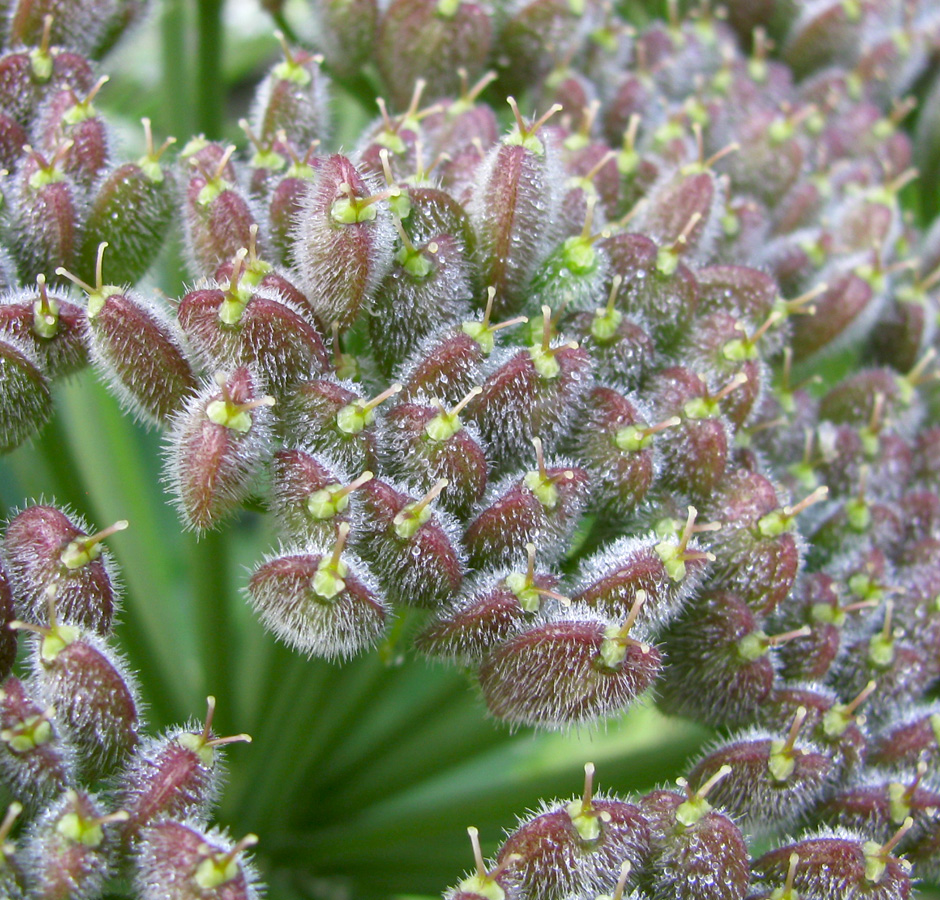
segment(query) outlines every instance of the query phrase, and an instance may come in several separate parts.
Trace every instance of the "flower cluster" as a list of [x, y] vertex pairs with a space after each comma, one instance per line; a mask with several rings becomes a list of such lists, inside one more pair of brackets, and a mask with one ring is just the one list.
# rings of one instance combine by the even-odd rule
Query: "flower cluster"
[[[692, 767], [682, 793], [659, 790], [636, 801], [593, 795], [546, 806], [509, 836], [489, 870], [477, 848], [477, 870], [448, 895], [453, 900], [593, 900], [598, 895], [729, 900], [857, 895], [903, 900], [916, 877], [940, 876], [938, 709], [928, 702], [940, 675], [940, 395], [936, 383], [940, 228], [919, 231], [899, 201], [914, 173], [901, 93], [926, 71], [940, 28], [930, 4], [767, 4], [774, 17], [759, 25], [748, 2], [732, 3], [729, 21], [708, 9], [631, 30], [605, 3], [539, 0], [496, 14], [472, 2], [395, 0], [386, 8], [353, 0], [320, 4], [325, 57], [288, 47], [259, 87], [245, 130], [251, 151], [194, 137], [171, 172], [152, 145], [139, 163], [113, 167], [87, 61], [55, 74], [77, 52], [50, 49], [50, 21], [34, 50], [11, 50], [0, 63], [20, 75], [27, 104], [9, 114], [10, 205], [4, 214], [16, 285], [0, 304], [0, 424], [11, 448], [49, 416], [49, 381], [92, 360], [129, 412], [165, 429], [165, 476], [187, 529], [210, 530], [259, 496], [278, 524], [282, 544], [251, 573], [246, 594], [267, 629], [305, 654], [343, 661], [376, 646], [411, 608], [423, 621], [414, 643], [421, 652], [468, 667], [492, 716], [511, 725], [564, 729], [620, 713], [649, 691], [662, 710], [718, 729], [724, 737]], [[329, 77], [348, 78], [374, 50], [388, 99], [351, 152], [327, 153]], [[148, 268], [175, 208], [195, 283], [169, 306], [125, 286]], [[33, 585], [8, 547], [14, 594], [37, 617], [51, 589], [61, 620], [91, 629], [111, 599], [93, 614], [66, 594], [58, 557], [23, 562], [45, 575]], [[194, 838], [176, 831], [151, 838], [144, 872]], [[752, 861], [747, 839], [810, 830]], [[130, 738], [95, 752], [111, 766], [134, 746]], [[544, 113], [527, 119], [510, 91]], [[765, 25], [783, 47], [775, 58]]]
[[[0, 828], [0, 891], [5, 898], [55, 900], [99, 898], [120, 877], [132, 879], [139, 900], [248, 900], [257, 896], [253, 867], [241, 854], [257, 840], [252, 834], [237, 843], [207, 825], [222, 789], [221, 746], [249, 736], [217, 737], [211, 728], [216, 699], [210, 697], [205, 724], [191, 722], [154, 737], [144, 736], [137, 684], [109, 639], [121, 596], [116, 570], [102, 541], [128, 524], [123, 521], [92, 535], [81, 519], [53, 506], [33, 505], [12, 516], [3, 535], [0, 574], [0, 752], [0, 780], [15, 798]], [[18, 634], [29, 634], [23, 666], [30, 673], [22, 679], [11, 674], [17, 657]], [[22, 816], [25, 822], [15, 843], [8, 841], [13, 824]]]

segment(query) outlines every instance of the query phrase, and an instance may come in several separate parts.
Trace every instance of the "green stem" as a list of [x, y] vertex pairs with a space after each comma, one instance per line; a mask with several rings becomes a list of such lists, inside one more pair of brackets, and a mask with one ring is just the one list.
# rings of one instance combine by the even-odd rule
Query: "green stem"
[[224, 122], [223, 110], [224, 94], [224, 82], [222, 66], [223, 35], [222, 18], [224, 0], [197, 0], [197, 61], [196, 84], [196, 128], [211, 140], [222, 137]]
[[190, 54], [187, 45], [187, 36], [191, 31], [189, 25], [185, 0], [165, 0], [161, 24], [161, 36], [163, 71], [162, 75], [164, 119], [161, 130], [187, 138], [194, 130], [193, 107], [191, 89], [191, 73], [189, 63]]
[[[192, 538], [187, 546], [193, 594], [193, 608], [200, 640], [201, 660], [204, 679], [203, 686], [206, 693], [222, 698], [231, 698], [231, 642], [233, 638], [228, 608], [228, 598], [230, 586], [228, 575], [228, 554], [225, 536], [217, 532], [209, 532], [198, 539]], [[218, 734], [227, 733], [232, 728], [233, 711], [231, 702], [222, 702], [217, 708], [214, 727]]]

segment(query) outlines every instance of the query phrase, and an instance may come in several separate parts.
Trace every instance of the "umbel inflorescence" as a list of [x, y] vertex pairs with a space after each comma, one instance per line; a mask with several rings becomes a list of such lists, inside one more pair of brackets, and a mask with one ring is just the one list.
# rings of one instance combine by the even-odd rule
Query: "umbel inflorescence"
[[[452, 900], [533, 900], [914, 897], [916, 880], [940, 877], [940, 708], [930, 701], [940, 675], [940, 400], [936, 380], [940, 227], [920, 232], [898, 198], [914, 175], [904, 90], [927, 78], [940, 36], [940, 18], [929, 3], [770, 4], [764, 21], [747, 2], [732, 4], [730, 19], [706, 7], [634, 30], [604, 3], [545, 0], [492, 10], [469, 2], [396, 0], [383, 10], [353, 0], [317, 6], [325, 58], [289, 46], [255, 93], [245, 150], [196, 137], [173, 159], [151, 139], [137, 163], [114, 163], [108, 126], [92, 104], [103, 83], [86, 57], [105, 45], [74, 46], [50, 17], [14, 32], [0, 64], [5, 298], [0, 305], [0, 423], [5, 450], [23, 441], [51, 415], [50, 382], [91, 362], [131, 414], [165, 430], [165, 478], [186, 529], [212, 530], [250, 501], [277, 520], [282, 543], [250, 573], [246, 595], [264, 626], [300, 652], [340, 661], [371, 650], [410, 609], [417, 651], [468, 668], [492, 717], [512, 725], [564, 730], [623, 712], [641, 697], [718, 730], [722, 738], [690, 766], [687, 782], [634, 799], [595, 794], [591, 766], [583, 797], [546, 804], [509, 836], [491, 865], [475, 845], [477, 868], [446, 896]], [[110, 599], [69, 596], [68, 581], [96, 560], [65, 560], [86, 529], [51, 507], [33, 506], [8, 523], [3, 559], [12, 587], [8, 616], [35, 623], [32, 678], [3, 688], [50, 735], [57, 720], [78, 754], [139, 783], [145, 754], [127, 710], [105, 728], [72, 719], [69, 682], [47, 673], [85, 641], [75, 678], [108, 660], [95, 624], [110, 616]], [[169, 859], [191, 862], [173, 897], [232, 896], [238, 846], [194, 833], [206, 807], [140, 813], [144, 788], [117, 790], [109, 819], [79, 787], [89, 776], [69, 750], [58, 782], [38, 763], [8, 777], [39, 811], [0, 875], [43, 898], [34, 834], [55, 832], [77, 858], [85, 840], [55, 822], [92, 822], [136, 868], [142, 898]], [[328, 152], [330, 78], [347, 79], [373, 54], [387, 100], [354, 147]], [[181, 229], [194, 282], [168, 305], [130, 286], [149, 268], [170, 225]], [[208, 727], [174, 740], [197, 757], [215, 742]], [[108, 879], [103, 862], [77, 895], [98, 896]], [[49, 540], [33, 554], [20, 546], [40, 522]], [[753, 838], [772, 848], [752, 859]]]

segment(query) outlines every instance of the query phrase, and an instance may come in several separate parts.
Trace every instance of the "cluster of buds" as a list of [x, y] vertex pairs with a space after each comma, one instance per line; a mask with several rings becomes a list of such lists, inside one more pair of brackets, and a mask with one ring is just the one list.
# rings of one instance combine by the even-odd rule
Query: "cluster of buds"
[[210, 696], [205, 722], [173, 727], [157, 737], [144, 735], [137, 684], [110, 639], [121, 592], [115, 567], [103, 541], [128, 525], [126, 520], [93, 534], [80, 518], [54, 506], [37, 505], [24, 508], [8, 521], [0, 546], [0, 782], [13, 798], [0, 829], [0, 895], [9, 900], [95, 900], [130, 879], [140, 900], [251, 900], [259, 895], [254, 870], [244, 851], [257, 841], [252, 834], [236, 843], [208, 824], [220, 793], [223, 774], [222, 746], [249, 736], [218, 737], [211, 727], [216, 700]]
[[[93, 102], [109, 79], [96, 76], [91, 55], [102, 52], [142, 9], [143, 3], [24, 3], [15, 4], [7, 47], [0, 55], [0, 365], [3, 401], [0, 405], [0, 450], [7, 452], [32, 435], [52, 414], [50, 382], [75, 373], [91, 361], [106, 367], [114, 362], [114, 344], [146, 358], [146, 345], [125, 343], [135, 338], [131, 318], [160, 316], [153, 304], [129, 296], [118, 317], [128, 328], [114, 328], [115, 312], [94, 301], [82, 306], [67, 289], [62, 269], [93, 283], [98, 245], [107, 238], [114, 244], [115, 261], [109, 273], [119, 284], [138, 280], [156, 257], [174, 214], [175, 192], [173, 175], [160, 161], [171, 141], [155, 148], [148, 120], [144, 120], [147, 150], [136, 162], [119, 163], [112, 158], [115, 135]], [[160, 414], [143, 403], [139, 411], [152, 419]], [[182, 389], [195, 386], [191, 374]], [[56, 18], [45, 9], [55, 6]]]
[[[814, 3], [803, 16], [762, 3], [784, 48], [776, 58], [764, 24], [749, 32], [749, 3], [733, 3], [730, 22], [708, 8], [634, 31], [601, 1], [521, 3], [511, 16], [469, 2], [394, 0], [383, 13], [358, 0], [319, 10], [334, 41], [323, 58], [284, 45], [284, 57], [266, 76], [244, 128], [253, 150], [196, 138], [180, 154], [175, 198], [194, 284], [167, 308], [104, 280], [134, 280], [154, 253], [160, 206], [146, 193], [170, 185], [153, 152], [122, 182], [121, 212], [139, 219], [71, 226], [83, 249], [63, 252], [64, 219], [49, 212], [80, 181], [84, 154], [95, 142], [69, 136], [48, 165], [79, 174], [47, 173], [30, 155], [11, 181], [11, 221], [27, 237], [12, 247], [20, 280], [37, 279], [38, 296], [15, 293], [0, 305], [0, 423], [27, 409], [37, 423], [49, 407], [47, 381], [54, 363], [69, 371], [91, 358], [129, 411], [166, 429], [165, 472], [185, 528], [214, 529], [247, 502], [262, 502], [277, 520], [282, 545], [252, 571], [246, 593], [265, 627], [303, 653], [341, 661], [391, 639], [392, 619], [424, 616], [419, 651], [463, 665], [472, 673], [492, 717], [553, 730], [588, 724], [627, 709], [649, 691], [663, 710], [721, 730], [722, 738], [690, 770], [684, 794], [661, 790], [636, 801], [593, 797], [591, 778], [581, 800], [549, 805], [509, 836], [491, 869], [477, 852], [477, 869], [449, 895], [453, 900], [743, 899], [866, 895], [877, 900], [907, 900], [913, 878], [940, 876], [938, 715], [928, 693], [940, 682], [940, 394], [934, 360], [940, 311], [940, 228], [920, 234], [899, 203], [901, 189], [914, 177], [905, 102], [891, 102], [924, 72], [940, 23], [929, 4]], [[376, 60], [392, 108], [380, 107], [352, 152], [328, 154], [327, 70], [339, 77], [378, 45]], [[178, 845], [196, 846], [178, 821], [136, 855], [142, 886], [157, 883]], [[99, 743], [85, 765], [117, 766], [137, 732]], [[23, 594], [14, 553], [8, 550], [14, 593], [39, 614], [61, 578]], [[807, 828], [803, 837], [751, 860], [747, 840]], [[840, 381], [825, 381], [826, 359], [852, 352], [858, 370]], [[513, 97], [491, 107], [483, 92], [525, 90], [528, 104], [545, 112], [528, 120]], [[50, 201], [25, 203], [16, 191], [49, 189]], [[822, 384], [793, 384], [792, 372], [823, 377]], [[107, 183], [102, 167], [87, 179], [89, 192]], [[83, 721], [69, 725], [88, 740], [99, 730]]]

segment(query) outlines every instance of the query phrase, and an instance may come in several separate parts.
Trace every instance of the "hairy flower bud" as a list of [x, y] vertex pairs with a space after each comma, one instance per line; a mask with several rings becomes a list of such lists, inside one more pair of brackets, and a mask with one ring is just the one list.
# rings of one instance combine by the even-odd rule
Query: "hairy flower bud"
[[369, 570], [357, 557], [345, 549], [350, 524], [340, 523], [332, 549], [290, 550], [268, 558], [256, 570], [249, 581], [248, 593], [264, 624], [283, 640], [300, 651], [330, 659], [349, 658], [376, 644], [384, 632], [388, 613], [386, 602]]
[[28, 807], [41, 808], [75, 782], [75, 753], [61, 734], [54, 718], [55, 710], [50, 707], [43, 709], [30, 695], [25, 685], [18, 679], [11, 676], [4, 681], [0, 690], [0, 769], [2, 779], [19, 801]]
[[243, 857], [244, 851], [258, 841], [254, 835], [248, 835], [235, 845], [225, 834], [213, 829], [207, 833], [190, 820], [183, 822], [167, 819], [149, 826], [142, 831], [137, 845], [135, 887], [140, 900], [258, 900], [257, 876], [251, 863]]
[[19, 511], [9, 522], [3, 539], [2, 548], [16, 596], [19, 616], [29, 621], [48, 621], [49, 598], [53, 596], [57, 618], [66, 623], [77, 625], [103, 635], [109, 634], [120, 602], [120, 586], [115, 565], [103, 542], [110, 535], [127, 528], [125, 519], [99, 533], [92, 533], [81, 519], [55, 507], [38, 505]]
[[250, 493], [260, 469], [271, 451], [272, 435], [271, 396], [260, 395], [258, 378], [250, 369], [241, 367], [208, 382], [174, 418], [166, 443], [166, 474], [186, 527], [199, 530], [215, 527], [221, 519], [232, 513]]

